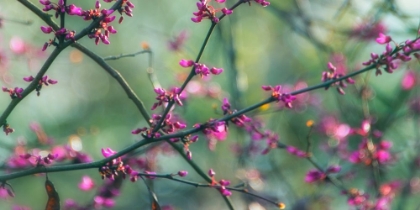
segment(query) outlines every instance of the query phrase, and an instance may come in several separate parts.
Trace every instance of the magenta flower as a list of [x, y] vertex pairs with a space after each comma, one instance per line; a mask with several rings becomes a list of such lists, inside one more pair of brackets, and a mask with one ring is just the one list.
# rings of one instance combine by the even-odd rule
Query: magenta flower
[[223, 185], [220, 189], [221, 194], [224, 196], [228, 197], [232, 195], [232, 192], [227, 189], [226, 189]]
[[221, 10], [223, 14], [228, 15], [232, 14], [233, 12], [233, 10], [230, 10], [226, 8], [224, 8]]
[[274, 86], [276, 87], [268, 86], [264, 85], [263, 87], [262, 85], [262, 89], [266, 91], [272, 91], [272, 95], [271, 93], [272, 98], [276, 100], [277, 102], [281, 101], [284, 102], [286, 107], [288, 108], [292, 108], [292, 103], [296, 98], [296, 97], [287, 93], [282, 93], [281, 91], [282, 87], [280, 85]]
[[181, 66], [186, 68], [189, 67], [193, 66], [195, 63], [193, 60], [188, 60], [182, 59], [179, 63]]
[[181, 89], [177, 87], [174, 87], [170, 90], [172, 91], [167, 91], [161, 88], [155, 88], [154, 90], [157, 95], [156, 100], [159, 101], [153, 104], [151, 109], [153, 110], [162, 105], [166, 105], [168, 102], [173, 101], [179, 105], [179, 106], [183, 106], [180, 95]]
[[341, 171], [341, 166], [337, 165], [331, 165], [333, 166], [329, 166], [326, 171], [326, 173], [337, 173]]
[[68, 6], [67, 9], [67, 13], [70, 15], [82, 16], [83, 15], [83, 11], [82, 8], [80, 8], [76, 6], [73, 4], [72, 4]]
[[84, 175], [86, 176], [83, 176], [81, 181], [78, 186], [82, 191], [88, 191], [92, 190], [95, 186], [95, 184], [92, 179], [88, 176]]
[[307, 153], [296, 148], [292, 146], [287, 146], [286, 149], [287, 152], [291, 154], [301, 158], [305, 158], [308, 157]]
[[32, 76], [27, 76], [29, 77], [24, 77], [23, 80], [27, 82], [30, 82], [34, 80], [34, 77]]
[[379, 150], [374, 153], [374, 158], [378, 160], [379, 163], [383, 164], [387, 163], [392, 160], [392, 157], [390, 153], [386, 150]]
[[48, 26], [41, 26], [41, 29], [43, 33], [48, 34], [52, 32], [53, 31], [52, 27]]
[[222, 68], [218, 68], [214, 67], [210, 69], [210, 72], [214, 75], [218, 75], [222, 73], [223, 71], [223, 69]]
[[411, 70], [407, 71], [402, 80], [401, 85], [403, 90], [410, 90], [415, 87], [415, 86], [417, 82], [417, 76], [415, 72]]
[[392, 41], [392, 38], [389, 36], [384, 35], [386, 34], [380, 33], [379, 34], [378, 38], [376, 38], [376, 42], [380, 44], [386, 44]]
[[188, 171], [183, 170], [181, 172], [180, 170], [177, 174], [181, 177], [184, 177], [188, 175]]
[[106, 158], [107, 158], [117, 153], [117, 152], [114, 151], [110, 148], [103, 149], [103, 148], [101, 149], [102, 155]]
[[94, 199], [94, 204], [96, 208], [106, 207], [107, 208], [111, 208], [115, 206], [115, 202], [114, 199], [110, 198], [108, 198], [100, 196], [96, 196]]
[[223, 186], [229, 186], [230, 185], [230, 181], [228, 180], [221, 179], [220, 181], [219, 179], [219, 184]]
[[265, 7], [270, 5], [270, 2], [269, 2], [265, 0], [254, 0], [255, 2], [260, 4], [261, 6]]
[[213, 169], [209, 169], [208, 174], [210, 177], [214, 177], [216, 173], [215, 172]]
[[321, 172], [316, 169], [313, 169], [309, 170], [305, 177], [305, 182], [310, 183], [311, 183], [322, 180], [326, 178], [326, 175], [322, 172]]

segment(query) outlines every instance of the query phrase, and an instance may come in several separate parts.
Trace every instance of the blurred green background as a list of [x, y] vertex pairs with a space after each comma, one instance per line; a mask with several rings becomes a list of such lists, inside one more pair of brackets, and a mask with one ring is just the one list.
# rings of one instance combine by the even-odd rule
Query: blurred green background
[[[318, 83], [332, 55], [340, 54], [346, 57], [345, 64], [349, 73], [362, 67], [361, 63], [370, 59], [370, 52], [380, 53], [385, 49], [372, 39], [366, 40], [350, 35], [356, 26], [366, 22], [381, 23], [398, 43], [415, 38], [419, 20], [420, 3], [416, 0], [374, 1], [273, 1], [266, 9], [254, 2], [238, 6], [232, 15], [222, 20], [213, 33], [201, 60], [205, 65], [225, 68], [223, 73], [208, 80], [194, 79], [204, 86], [212, 87], [216, 94], [212, 98], [191, 94], [183, 107], [176, 106], [175, 112], [182, 116], [190, 127], [194, 124], [221, 117], [220, 105], [223, 98], [228, 97], [236, 109], [244, 108], [269, 97], [260, 86], [282, 84], [292, 87], [300, 81], [310, 86]], [[0, 161], [5, 162], [18, 141], [24, 141], [37, 148], [37, 136], [28, 126], [36, 121], [57, 144], [66, 144], [72, 134], [80, 136], [84, 152], [91, 154], [94, 160], [102, 159], [101, 148], [109, 147], [118, 151], [141, 139], [130, 133], [133, 129], [148, 125], [116, 81], [86, 56], [69, 47], [53, 63], [47, 74], [50, 78], [58, 80], [58, 84], [43, 88], [39, 97], [33, 92], [19, 104], [7, 120], [16, 131], [10, 135], [0, 134]], [[265, 121], [265, 127], [279, 134], [281, 142], [304, 149], [309, 129], [305, 126], [306, 120], [314, 120], [317, 125], [323, 117], [331, 115], [352, 127], [359, 127], [363, 118], [362, 104], [359, 92], [366, 84], [374, 94], [369, 100], [371, 114], [377, 117], [379, 122], [391, 115], [396, 117], [379, 125], [387, 139], [394, 143], [393, 151], [398, 154], [398, 161], [387, 168], [386, 179], [398, 179], [407, 181], [410, 177], [409, 163], [415, 155], [414, 143], [416, 131], [415, 116], [409, 114], [406, 103], [417, 95], [418, 87], [408, 92], [401, 91], [401, 80], [407, 69], [419, 70], [419, 66], [414, 62], [402, 66], [394, 73], [375, 77], [373, 72], [356, 77], [357, 84], [347, 87], [345, 96], [339, 96], [333, 87], [328, 91], [318, 90], [311, 93], [311, 101], [307, 100], [293, 110], [281, 109], [275, 104], [249, 114]], [[313, 167], [307, 160], [294, 157], [282, 150], [274, 150], [265, 156], [255, 153], [239, 157], [232, 150], [233, 145], [248, 145], [251, 139], [242, 131], [231, 125], [228, 140], [218, 143], [215, 151], [209, 151], [205, 137], [190, 146], [194, 161], [205, 171], [213, 167], [219, 179], [230, 179], [234, 185], [241, 183], [251, 173], [259, 173], [258, 178], [248, 180], [252, 192], [286, 204], [289, 209], [348, 209], [345, 196], [340, 196], [340, 190], [328, 185], [307, 184], [303, 181], [307, 170]], [[84, 37], [79, 42], [103, 57], [141, 51], [143, 43], [147, 43], [154, 54], [153, 65], [155, 74], [164, 89], [179, 85], [190, 71], [178, 65], [179, 59], [195, 59], [210, 25], [207, 19], [198, 24], [189, 20], [196, 9], [195, 2], [190, 0], [168, 1], [148, 1], [132, 0], [135, 5], [132, 18], [125, 17], [122, 24], [112, 23], [118, 33], [110, 36], [110, 45], [95, 45], [93, 40]], [[24, 76], [35, 75], [54, 47], [50, 47], [43, 53], [36, 52], [53, 36], [42, 33], [39, 28], [46, 24], [17, 1], [0, 0], [0, 17], [5, 19], [0, 30], [0, 50], [6, 55], [1, 63], [9, 62], [1, 71], [1, 85], [7, 87], [26, 87], [27, 83], [22, 80]], [[161, 204], [173, 205], [177, 209], [228, 209], [217, 190], [188, 186], [168, 180], [155, 179], [152, 186]], [[155, 102], [155, 94], [147, 75], [148, 57], [143, 54], [132, 58], [126, 58], [107, 62], [120, 72], [148, 108]], [[0, 201], [0, 209], [9, 209], [16, 204], [28, 206], [34, 209], [43, 209], [47, 198], [44, 192], [44, 176], [30, 176], [9, 181], [17, 197]], [[97, 191], [81, 192], [77, 187], [83, 174], [93, 177], [98, 187], [103, 183], [96, 169], [48, 174], [56, 187], [62, 202], [70, 198], [81, 204], [89, 203]], [[125, 180], [114, 209], [148, 209], [150, 205], [149, 195], [143, 181], [133, 183]], [[156, 161], [158, 174], [175, 173], [180, 170], [189, 170], [187, 180], [204, 182], [179, 155], [158, 153]], [[312, 137], [315, 144], [313, 153], [323, 168], [332, 164], [342, 164], [344, 171], [355, 170], [354, 166], [343, 160], [324, 152], [317, 145], [334, 144], [331, 138], [315, 132]], [[276, 209], [267, 202], [234, 192], [231, 200], [237, 209]], [[184, 31], [188, 37], [178, 51], [169, 50], [168, 42]], [[77, 17], [68, 17], [66, 26], [78, 32], [89, 23]], [[362, 175], [344, 184], [349, 187], [365, 188], [367, 179]], [[15, 42], [24, 42], [27, 48], [23, 53], [12, 52], [11, 44]], [[8, 94], [3, 92], [0, 96], [0, 110], [4, 110], [11, 100]], [[92, 8], [95, 1], [67, 1], [85, 9]], [[419, 195], [413, 194], [404, 209], [415, 209]], [[29, 26], [9, 20], [33, 21]], [[225, 5], [231, 6], [236, 2], [228, 0]], [[260, 149], [265, 147], [265, 142], [258, 142]], [[101, 1], [103, 8], [111, 5]], [[32, 2], [41, 7], [37, 1]]]

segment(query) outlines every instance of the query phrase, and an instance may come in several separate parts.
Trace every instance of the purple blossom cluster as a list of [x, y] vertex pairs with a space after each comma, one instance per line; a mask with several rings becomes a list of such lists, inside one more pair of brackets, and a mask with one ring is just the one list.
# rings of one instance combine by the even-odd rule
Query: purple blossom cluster
[[[95, 40], [95, 44], [98, 44], [100, 40], [103, 44], [110, 44], [109, 35], [117, 33], [117, 30], [110, 24], [115, 20], [116, 16], [111, 14], [113, 14], [115, 10], [111, 9], [101, 9], [101, 5], [99, 1], [100, 0], [96, 0], [95, 4], [94, 9], [85, 10], [73, 4], [69, 5], [65, 5], [65, 0], [58, 0], [58, 3], [53, 3], [48, 0], [40, 0], [40, 4], [44, 5], [43, 11], [48, 12], [46, 11], [55, 10], [55, 16], [57, 19], [60, 15], [64, 15], [66, 14], [74, 16], [80, 16], [86, 21], [92, 20], [101, 19], [97, 25], [89, 32], [88, 37]], [[67, 41], [76, 41], [75, 38], [76, 31], [63, 28], [56, 31], [50, 26], [42, 26], [41, 29], [44, 33], [49, 34], [54, 31], [54, 38], [50, 40], [44, 44], [43, 51], [49, 46], [52, 45], [57, 46], [58, 44], [56, 41], [57, 37], [59, 40], [62, 36]], [[133, 3], [128, 0], [123, 0], [119, 6], [115, 9], [121, 14], [119, 21], [120, 24], [123, 20], [122, 13], [132, 18], [132, 9], [135, 7]], [[113, 2], [115, 0], [103, 0], [108, 3]]]
[[218, 75], [222, 73], [224, 69], [220, 68], [216, 68], [216, 67], [209, 68], [204, 64], [200, 63], [196, 63], [192, 60], [188, 60], [182, 59], [179, 63], [182, 67], [186, 68], [194, 66], [195, 72], [196, 75], [200, 75], [201, 77], [205, 77], [209, 75], [209, 74]]
[[[49, 79], [47, 75], [44, 75], [39, 81], [35, 89], [37, 93], [38, 97], [40, 94], [41, 89], [44, 85], [47, 86], [57, 84], [58, 82], [57, 80]], [[35, 78], [32, 76], [27, 76], [29, 77], [24, 77], [23, 80], [27, 82], [32, 82]]]
[[272, 91], [271, 97], [277, 101], [278, 102], [282, 101], [285, 105], [288, 108], [292, 108], [292, 103], [296, 98], [295, 96], [287, 93], [283, 93], [282, 90], [282, 86], [278, 85], [274, 86], [276, 87], [268, 86], [264, 85], [263, 87], [262, 85], [262, 89], [266, 91]]
[[[204, 19], [210, 19], [212, 22], [217, 23], [219, 22], [219, 18], [216, 15], [217, 12], [221, 12], [225, 15], [229, 15], [233, 13], [233, 11], [228, 9], [225, 7], [220, 9], [216, 9], [208, 3], [212, 2], [210, 0], [201, 0], [196, 3], [198, 11], [197, 11], [193, 13], [194, 17], [190, 19], [194, 22], [198, 23], [202, 21]], [[215, 0], [216, 2], [221, 4], [225, 3], [225, 0]]]
[[[329, 71], [324, 71], [322, 74], [322, 81], [325, 82], [338, 79], [344, 76], [344, 74], [340, 72], [338, 72], [336, 67], [330, 62], [329, 62], [327, 66]], [[337, 86], [337, 90], [340, 94], [344, 95], [345, 93], [343, 89], [347, 87], [347, 84], [354, 84], [354, 80], [351, 78], [349, 77], [344, 80], [342, 80], [335, 82], [332, 84], [330, 85], [333, 86]], [[327, 86], [325, 89], [327, 89], [331, 86]]]
[[168, 102], [173, 101], [180, 106], [184, 105], [183, 104], [181, 100], [183, 97], [183, 95], [181, 95], [181, 89], [177, 87], [175, 87], [170, 90], [172, 91], [167, 91], [161, 88], [155, 88], [154, 90], [157, 95], [156, 100], [159, 102], [154, 103], [151, 109], [151, 110], [155, 110], [158, 107], [162, 105], [164, 105], [166, 106]]
[[164, 120], [163, 120], [161, 125], [158, 125], [162, 118], [162, 115], [153, 114], [151, 120], [150, 119], [151, 126], [149, 127], [138, 128], [134, 130], [132, 130], [131, 134], [140, 134], [145, 137], [150, 138], [158, 138], [160, 137], [160, 133], [153, 131], [157, 128], [155, 127], [161, 126], [159, 127], [164, 133], [169, 134], [181, 130], [187, 127], [187, 125], [180, 119], [176, 116], [174, 116], [171, 114], [166, 115]]
[[380, 56], [375, 53], [371, 53], [371, 59], [363, 63], [363, 65], [367, 66], [371, 65], [375, 65], [376, 69], [376, 75], [382, 75], [381, 67], [384, 66], [383, 68], [387, 73], [391, 73], [398, 68], [400, 62], [407, 62], [411, 60], [410, 54], [412, 54], [418, 59], [420, 59], [420, 54], [416, 52], [420, 50], [420, 39], [410, 40], [406, 40], [404, 44], [400, 46], [398, 44], [395, 49], [392, 48], [390, 43], [393, 41], [392, 37], [384, 34], [381, 32], [376, 40], [377, 43], [382, 44], [386, 44], [385, 50]]

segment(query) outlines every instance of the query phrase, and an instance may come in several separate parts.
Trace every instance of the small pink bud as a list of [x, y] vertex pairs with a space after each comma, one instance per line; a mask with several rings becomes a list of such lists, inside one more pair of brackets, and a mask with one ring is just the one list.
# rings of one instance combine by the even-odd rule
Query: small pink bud
[[227, 186], [230, 185], [230, 181], [229, 180], [225, 180], [223, 179], [219, 181], [219, 184], [223, 186]]
[[197, 23], [201, 22], [202, 18], [202, 16], [199, 16], [191, 18], [192, 21], [196, 23]]
[[213, 169], [209, 169], [208, 174], [210, 177], [214, 177], [216, 173], [215, 172]]
[[47, 43], [45, 43], [42, 48], [42, 51], [45, 51], [47, 48], [49, 44]]
[[186, 67], [184, 68], [190, 67], [194, 65], [194, 61], [192, 60], [188, 60], [182, 59], [179, 63], [182, 67]]
[[53, 31], [52, 27], [48, 26], [41, 26], [41, 30], [46, 34], [48, 34], [52, 32]]
[[56, 80], [48, 79], [47, 83], [48, 81], [48, 83], [54, 85], [52, 84], [57, 84], [58, 81]]
[[191, 142], [196, 142], [197, 141], [199, 137], [196, 135], [194, 137], [193, 135], [190, 139]]
[[179, 171], [178, 174], [179, 176], [184, 177], [188, 175], [188, 171], [182, 170], [184, 171]]
[[117, 33], [117, 29], [116, 31], [113, 26], [108, 26], [107, 30], [112, 34], [113, 34]]
[[192, 153], [189, 151], [187, 151], [186, 154], [188, 160], [191, 160], [192, 158]]
[[33, 76], [27, 76], [29, 77], [24, 77], [23, 80], [27, 82], [30, 82], [34, 80]]
[[233, 12], [233, 11], [226, 8], [224, 8], [221, 10], [223, 14], [228, 15], [232, 14]]
[[386, 36], [385, 34], [381, 33], [379, 33], [379, 36], [376, 40], [376, 42], [380, 44], [384, 44], [388, 43], [392, 40], [390, 36]]
[[210, 72], [215, 75], [218, 75], [222, 73], [223, 71], [223, 69], [222, 68], [218, 68], [214, 67], [210, 69]]
[[98, 9], [102, 6], [101, 5], [99, 1], [97, 0], [95, 3], [95, 8]]

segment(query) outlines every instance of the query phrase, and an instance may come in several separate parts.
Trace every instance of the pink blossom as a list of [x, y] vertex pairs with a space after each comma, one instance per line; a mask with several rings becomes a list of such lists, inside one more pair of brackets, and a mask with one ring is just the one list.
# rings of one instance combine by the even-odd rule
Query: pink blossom
[[99, 196], [96, 196], [94, 199], [95, 207], [96, 205], [99, 209], [102, 205], [104, 207], [111, 208], [115, 206], [115, 201], [111, 198], [107, 198]]
[[117, 153], [118, 152], [116, 152], [109, 148], [103, 149], [103, 148], [101, 149], [102, 155], [106, 158], [107, 158]]
[[223, 14], [228, 15], [232, 14], [233, 12], [233, 10], [230, 10], [226, 8], [224, 8], [221, 10]]
[[380, 44], [386, 44], [392, 41], [392, 38], [389, 36], [384, 35], [386, 34], [380, 33], [379, 34], [378, 38], [376, 38], [376, 42]]
[[309, 170], [305, 177], [305, 182], [310, 183], [312, 183], [323, 179], [327, 176], [322, 172], [321, 172], [316, 169], [312, 169], [310, 170]]
[[32, 76], [27, 76], [29, 77], [24, 77], [23, 80], [27, 82], [30, 82], [34, 80], [34, 77]]
[[83, 176], [81, 181], [78, 186], [82, 191], [87, 191], [91, 190], [95, 187], [95, 183], [93, 181], [90, 177], [85, 175], [86, 176]]
[[41, 26], [41, 29], [43, 33], [48, 34], [52, 32], [53, 30], [51, 26]]
[[417, 82], [416, 73], [414, 71], [410, 70], [411, 71], [407, 71], [402, 80], [401, 85], [403, 90], [410, 90], [415, 87], [415, 86]]
[[182, 170], [183, 171], [179, 171], [178, 174], [179, 176], [184, 177], [188, 175], [188, 171]]
[[194, 65], [194, 61], [192, 60], [188, 60], [182, 59], [179, 63], [182, 67], [186, 67], [184, 68], [190, 67]]

